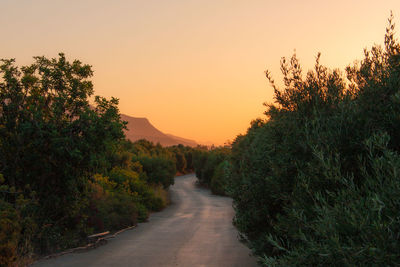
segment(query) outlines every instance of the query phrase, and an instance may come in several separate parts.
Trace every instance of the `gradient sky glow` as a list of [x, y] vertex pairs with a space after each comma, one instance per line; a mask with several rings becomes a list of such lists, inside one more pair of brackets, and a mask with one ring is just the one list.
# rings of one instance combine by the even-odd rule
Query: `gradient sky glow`
[[370, 48], [374, 43], [382, 44], [388, 17], [392, 9], [397, 25], [400, 20], [400, 1], [346, 0], [327, 1], [301, 0], [294, 1], [250, 0], [145, 0], [141, 1], [69, 0], [0, 0], [0, 58], [16, 58], [18, 65], [30, 64], [33, 56], [43, 55], [56, 58], [58, 52], [64, 52], [70, 60], [77, 59], [93, 66], [95, 94], [108, 97], [113, 96], [120, 99], [120, 112], [137, 117], [146, 117], [161, 131], [202, 142], [209, 141], [219, 144], [234, 139], [237, 134], [245, 132], [251, 120], [262, 116], [264, 109], [262, 102], [272, 102], [272, 90], [263, 74], [266, 69], [270, 70], [276, 81], [280, 80], [279, 62], [282, 56], [290, 57], [295, 49], [305, 71], [312, 67], [317, 53], [322, 52], [321, 63], [331, 68], [343, 68], [357, 59], [361, 59], [363, 48]]

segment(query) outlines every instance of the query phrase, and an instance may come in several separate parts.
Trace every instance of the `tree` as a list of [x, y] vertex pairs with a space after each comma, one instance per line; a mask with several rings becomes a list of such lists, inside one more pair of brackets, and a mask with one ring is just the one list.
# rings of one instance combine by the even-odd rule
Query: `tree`
[[[64, 229], [72, 229], [78, 225], [80, 211], [84, 204], [85, 189], [88, 181], [94, 173], [106, 168], [105, 154], [116, 142], [124, 137], [123, 131], [124, 125], [120, 118], [117, 106], [118, 100], [113, 97], [110, 101], [96, 95], [93, 106], [89, 104], [89, 99], [93, 94], [93, 85], [89, 79], [93, 74], [91, 67], [76, 60], [71, 63], [67, 60], [64, 54], [60, 53], [58, 58], [48, 59], [44, 57], [35, 57], [33, 64], [19, 68], [15, 64], [15, 59], [1, 60], [0, 71], [2, 77], [0, 81], [0, 171], [4, 176], [7, 184], [13, 187], [22, 189], [29, 184], [36, 193], [40, 204], [37, 213], [41, 225], [45, 224], [50, 225], [55, 232], [60, 232]], [[44, 242], [43, 249], [47, 249], [51, 245]]]

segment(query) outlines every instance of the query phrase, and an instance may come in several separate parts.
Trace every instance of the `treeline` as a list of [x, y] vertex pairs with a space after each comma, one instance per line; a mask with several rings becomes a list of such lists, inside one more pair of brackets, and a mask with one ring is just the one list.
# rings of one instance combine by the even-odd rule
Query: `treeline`
[[34, 255], [55, 252], [65, 248], [84, 244], [88, 235], [96, 232], [117, 230], [147, 219], [149, 212], [160, 210], [168, 204], [167, 188], [172, 184], [177, 171], [181, 174], [192, 171], [192, 149], [184, 146], [165, 148], [144, 140], [133, 143], [125, 140], [123, 132], [126, 123], [121, 121], [116, 99], [109, 100], [96, 96], [93, 104], [89, 104], [89, 99], [93, 94], [93, 85], [89, 79], [92, 75], [91, 67], [78, 61], [69, 62], [62, 53], [55, 59], [48, 59], [44, 57], [35, 57], [35, 62], [31, 65], [18, 68], [13, 60], [1, 60], [0, 69], [0, 266], [27, 264]]
[[[370, 51], [365, 50], [364, 59], [347, 68], [344, 73], [338, 70], [330, 70], [320, 64], [318, 55], [314, 69], [303, 77], [301, 67], [295, 55], [288, 60], [283, 58], [281, 62], [284, 89], [280, 91], [267, 71], [266, 75], [275, 90], [275, 104], [266, 104], [267, 119], [258, 119], [252, 122], [246, 134], [238, 137], [233, 143], [225, 176], [228, 180], [227, 189], [233, 198], [236, 213], [234, 223], [241, 233], [243, 238], [265, 266], [396, 266], [400, 264], [400, 108], [400, 45], [394, 37], [394, 26], [390, 17], [383, 47], [375, 45]], [[209, 175], [202, 176], [208, 168], [197, 171], [201, 179], [208, 181]]]

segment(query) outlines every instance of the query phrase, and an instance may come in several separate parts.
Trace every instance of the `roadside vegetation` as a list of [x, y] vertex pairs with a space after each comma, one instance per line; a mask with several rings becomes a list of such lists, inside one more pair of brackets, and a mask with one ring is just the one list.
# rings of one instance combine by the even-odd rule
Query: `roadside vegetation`
[[242, 238], [259, 258], [262, 265], [270, 267], [281, 266], [400, 266], [399, 252], [400, 248], [400, 115], [400, 45], [394, 36], [394, 26], [390, 17], [383, 47], [377, 45], [364, 52], [364, 59], [346, 68], [345, 72], [328, 69], [320, 64], [320, 54], [316, 60], [315, 67], [304, 76], [296, 55], [281, 61], [284, 88], [280, 90], [267, 71], [266, 75], [275, 91], [275, 104], [266, 104], [265, 119], [255, 119], [245, 135], [238, 136], [222, 161], [217, 150], [205, 152], [195, 160], [195, 168], [200, 181], [212, 185], [212, 179], [216, 175], [226, 181], [224, 189], [233, 199], [236, 213], [234, 223], [241, 233]]
[[231, 153], [231, 150], [229, 146], [219, 147], [208, 149], [205, 147], [200, 147], [194, 152], [193, 161], [195, 172], [198, 179], [199, 184], [204, 186], [209, 187], [212, 193], [219, 195], [228, 195], [228, 189], [227, 184], [229, 180], [230, 176], [229, 172], [230, 170], [230, 164], [229, 157]]
[[134, 143], [126, 140], [123, 133], [125, 124], [120, 118], [117, 98], [108, 100], [99, 96], [93, 97], [93, 85], [89, 79], [93, 73], [90, 66], [77, 61], [70, 62], [61, 53], [58, 58], [35, 57], [32, 65], [17, 68], [14, 60], [1, 60], [0, 69], [0, 266], [26, 265], [36, 255], [52, 253], [67, 248], [84, 244], [88, 235], [102, 231], [114, 231], [146, 220], [150, 212], [162, 210], [169, 202], [167, 190], [173, 183], [177, 171], [182, 174], [192, 171], [192, 148], [181, 146], [166, 148], [142, 139]]
[[400, 266], [400, 245], [400, 45], [394, 36], [394, 26], [390, 17], [383, 47], [377, 45], [364, 52], [364, 59], [348, 67], [344, 71], [328, 69], [320, 64], [320, 54], [316, 60], [315, 67], [304, 75], [296, 55], [281, 61], [284, 89], [278, 88], [268, 71], [266, 75], [275, 91], [275, 102], [266, 104], [265, 119], [255, 119], [245, 135], [239, 135], [230, 146], [208, 149], [204, 147], [191, 148], [180, 145], [166, 148], [142, 139], [135, 143], [125, 140], [123, 132], [125, 124], [120, 118], [117, 99], [93, 98], [92, 68], [78, 61], [69, 62], [62, 53], [55, 60], [36, 56], [33, 65], [18, 68], [13, 60], [1, 60], [0, 69], [0, 266], [25, 265], [34, 255], [50, 253], [85, 243], [88, 235], [101, 231], [114, 231], [146, 220], [150, 212], [162, 210], [168, 203], [167, 189], [174, 183], [174, 175], [195, 171], [200, 183], [209, 187], [213, 193], [232, 197], [236, 214], [233, 222], [244, 240], [264, 266]]

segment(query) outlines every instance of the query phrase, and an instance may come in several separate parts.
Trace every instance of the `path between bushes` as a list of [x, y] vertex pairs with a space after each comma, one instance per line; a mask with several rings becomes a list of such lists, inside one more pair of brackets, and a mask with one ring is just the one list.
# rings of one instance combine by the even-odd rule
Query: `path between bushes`
[[36, 262], [33, 267], [48, 266], [151, 266], [205, 266], [209, 267], [216, 266], [220, 267], [229, 266], [247, 267], [256, 266], [256, 261], [250, 255], [250, 250], [238, 241], [236, 229], [232, 226], [233, 211], [230, 198], [211, 195], [210, 191], [195, 185], [196, 175], [186, 175], [175, 178], [175, 185], [170, 187], [171, 198], [172, 204], [161, 212], [154, 213], [149, 217], [149, 222], [139, 224], [136, 228], [122, 233], [115, 238], [109, 240], [107, 245], [85, 252], [68, 254], [55, 258]]

